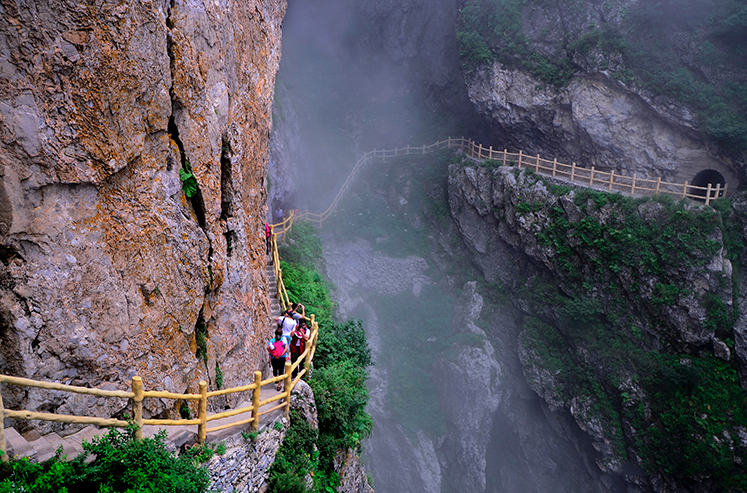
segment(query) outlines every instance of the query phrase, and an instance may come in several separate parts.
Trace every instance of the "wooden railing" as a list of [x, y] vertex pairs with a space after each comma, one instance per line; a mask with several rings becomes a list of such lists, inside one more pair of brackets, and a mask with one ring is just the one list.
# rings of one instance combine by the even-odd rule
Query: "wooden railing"
[[[114, 391], [59, 384], [0, 374], [0, 383], [109, 398], [130, 399], [132, 407], [132, 420], [137, 427], [136, 438], [143, 439], [143, 425], [171, 426], [197, 425], [197, 443], [203, 444], [208, 433], [251, 423], [251, 430], [258, 431], [260, 417], [282, 408], [287, 419], [289, 414], [291, 391], [302, 377], [308, 372], [316, 350], [319, 328], [314, 313], [309, 318], [311, 329], [305, 350], [294, 364], [286, 361], [284, 374], [279, 376], [263, 380], [261, 371], [255, 371], [253, 383], [247, 385], [207, 392], [207, 382], [201, 380], [198, 385], [198, 393], [184, 394], [152, 390], [144, 391], [142, 378], [138, 376], [132, 377], [130, 391]], [[2, 393], [0, 391], [0, 455], [4, 463], [8, 459], [3, 419], [39, 420], [75, 424], [94, 425], [104, 427], [127, 427], [129, 422], [113, 418], [107, 418], [4, 409]], [[197, 401], [198, 412], [196, 419], [144, 419], [142, 413], [143, 407], [142, 403], [145, 398], [157, 398], [174, 400]], [[207, 407], [208, 399], [224, 395], [252, 391], [252, 405], [215, 414], [207, 415]], [[264, 400], [260, 398], [261, 387], [282, 382], [285, 390], [279, 394]], [[208, 423], [221, 419], [251, 413], [249, 418], [242, 420], [208, 428]], [[278, 294], [284, 307], [290, 303], [281, 276], [277, 276]], [[279, 270], [279, 258], [274, 234], [273, 236], [272, 250], [276, 274]], [[292, 378], [293, 373], [303, 361], [304, 369], [298, 372], [295, 378]], [[288, 217], [288, 228], [292, 226], [293, 216]], [[267, 409], [262, 408], [277, 401], [281, 402]]]
[[[394, 149], [369, 151], [359, 159], [329, 207], [322, 213], [303, 212], [295, 215], [295, 220], [301, 219], [310, 221], [320, 226], [333, 212], [363, 165], [376, 158], [385, 159], [406, 155], [423, 154], [446, 148], [460, 149], [469, 157], [477, 161], [490, 160], [500, 161], [502, 165], [533, 169], [535, 172], [577, 185], [584, 186], [610, 192], [619, 192], [631, 195], [667, 194], [682, 198], [704, 200], [708, 206], [712, 200], [726, 195], [727, 186], [709, 184], [705, 187], [691, 185], [686, 181], [682, 183], [674, 183], [639, 177], [635, 174], [630, 176], [597, 170], [593, 166], [589, 168], [578, 166], [575, 162], [570, 165], [542, 158], [538, 155], [532, 156], [522, 153], [509, 153], [506, 149], [499, 151], [476, 143], [464, 137], [450, 138], [418, 147], [408, 146]], [[279, 224], [278, 235], [284, 235], [290, 217]]]

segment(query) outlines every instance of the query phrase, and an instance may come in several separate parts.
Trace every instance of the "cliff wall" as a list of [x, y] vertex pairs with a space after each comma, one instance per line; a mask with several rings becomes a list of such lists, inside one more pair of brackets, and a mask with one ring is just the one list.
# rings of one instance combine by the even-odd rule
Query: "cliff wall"
[[[198, 381], [206, 378], [215, 389], [217, 368], [221, 368], [224, 387], [246, 382], [246, 368], [262, 366], [261, 341], [269, 312], [264, 257], [265, 180], [274, 82], [280, 55], [280, 29], [286, 6], [285, 0], [227, 1], [219, 2], [101, 2], [85, 6], [64, 2], [3, 5], [0, 41], [0, 111], [2, 144], [0, 151], [0, 373], [78, 385], [125, 389], [132, 375], [142, 375], [146, 388], [181, 392], [195, 389]], [[95, 400], [83, 397], [65, 398], [7, 388], [5, 406], [83, 415]], [[177, 411], [152, 398], [144, 403], [150, 416], [172, 414]], [[126, 403], [96, 403], [112, 414], [122, 413]], [[197, 188], [184, 194], [193, 172]]]
[[634, 0], [571, 2], [465, 0], [462, 4], [459, 33], [461, 59], [470, 99], [489, 123], [491, 145], [556, 157], [563, 162], [574, 161], [585, 166], [677, 182], [703, 183], [702, 171], [712, 169], [734, 191], [743, 177], [747, 144], [744, 111], [746, 100], [740, 95], [747, 83], [742, 46], [747, 35], [743, 23], [744, 7], [728, 0], [703, 3], [686, 0], [653, 3]]
[[742, 305], [738, 264], [744, 249], [744, 199], [714, 204], [719, 209], [662, 199], [646, 200], [569, 187], [540, 177], [530, 171], [504, 167], [478, 167], [466, 163], [449, 166], [449, 209], [476, 265], [489, 283], [496, 283], [509, 297], [518, 314], [519, 332], [510, 345], [520, 362], [526, 383], [542, 400], [548, 416], [571, 417], [572, 429], [581, 430], [595, 450], [582, 454], [594, 460], [608, 491], [622, 491], [618, 478], [628, 483], [628, 491], [740, 491], [744, 486], [743, 456], [747, 453], [745, 399], [739, 376], [744, 374], [743, 324], [734, 309], [735, 302]]

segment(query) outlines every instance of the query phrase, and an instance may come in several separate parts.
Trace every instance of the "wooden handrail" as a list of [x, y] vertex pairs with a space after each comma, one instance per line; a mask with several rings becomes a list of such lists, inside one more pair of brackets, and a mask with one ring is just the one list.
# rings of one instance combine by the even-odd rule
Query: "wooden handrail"
[[[68, 385], [0, 374], [0, 383], [102, 397], [130, 399], [132, 406], [133, 423], [138, 427], [135, 433], [136, 438], [143, 439], [142, 425], [171, 426], [198, 426], [197, 443], [204, 443], [207, 433], [251, 423], [252, 431], [258, 431], [260, 417], [282, 408], [287, 419], [289, 414], [291, 392], [302, 376], [308, 373], [316, 349], [319, 327], [314, 314], [310, 314], [310, 336], [304, 351], [295, 363], [286, 362], [284, 375], [263, 380], [261, 371], [255, 371], [253, 383], [235, 387], [207, 392], [207, 382], [199, 381], [199, 394], [183, 394], [157, 390], [144, 391], [141, 376], [133, 376], [130, 383], [131, 392], [106, 390]], [[9, 410], [4, 408], [2, 396], [0, 391], [0, 455], [4, 463], [8, 460], [6, 438], [3, 423], [4, 418], [48, 421], [73, 424], [89, 424], [105, 427], [127, 427], [129, 422], [120, 419], [36, 412], [25, 410]], [[194, 419], [142, 419], [142, 401], [146, 398], [198, 401], [198, 416]], [[291, 304], [283, 282], [277, 246], [277, 235], [288, 233], [298, 218], [307, 219], [304, 214], [297, 215], [292, 211], [282, 223], [274, 225], [271, 238], [272, 244], [273, 266], [277, 274], [278, 294], [282, 305], [287, 307]], [[252, 405], [208, 416], [207, 403], [210, 398], [252, 390]], [[285, 391], [263, 401], [259, 400], [261, 387], [273, 384], [284, 381]], [[251, 412], [251, 417], [240, 421], [207, 428], [208, 422]], [[292, 374], [305, 360], [305, 368], [293, 379]], [[282, 400], [282, 403], [262, 411], [261, 406]]]
[[[534, 158], [521, 151], [517, 153], [494, 151], [492, 147], [487, 148], [464, 137], [450, 138], [419, 147], [408, 146], [401, 148], [375, 150], [364, 153], [355, 165], [328, 208], [321, 213], [304, 212], [287, 218], [274, 226], [282, 228], [280, 234], [286, 233], [292, 226], [293, 220], [308, 220], [320, 226], [333, 212], [362, 166], [374, 159], [384, 159], [401, 155], [408, 155], [415, 152], [424, 154], [433, 150], [446, 148], [459, 149], [471, 159], [479, 161], [496, 158], [502, 162], [504, 166], [515, 164], [519, 167], [530, 165], [536, 172], [572, 183], [577, 183], [577, 179], [584, 179], [578, 185], [589, 187], [599, 186], [611, 191], [625, 192], [634, 195], [647, 192], [660, 193], [695, 199], [705, 199], [706, 203], [726, 194], [726, 186], [718, 186], [718, 195], [709, 194], [708, 187], [701, 187], [688, 184], [663, 182], [660, 177], [656, 179], [650, 179], [633, 176], [628, 176], [581, 167], [575, 163], [569, 164], [559, 163], [557, 159], [549, 160], [542, 158], [538, 155]], [[702, 194], [687, 193], [688, 190], [700, 190], [706, 192]], [[651, 188], [642, 186], [642, 183], [656, 186]], [[670, 191], [667, 187], [676, 188]], [[711, 191], [717, 190], [711, 186]], [[527, 156], [531, 161], [527, 162]]]

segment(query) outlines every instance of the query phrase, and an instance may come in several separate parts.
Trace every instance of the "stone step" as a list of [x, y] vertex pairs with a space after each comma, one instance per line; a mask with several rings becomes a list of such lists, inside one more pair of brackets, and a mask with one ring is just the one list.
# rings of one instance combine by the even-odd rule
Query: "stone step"
[[26, 433], [24, 436], [35, 451], [39, 462], [45, 461], [54, 456], [56, 450], [54, 446], [42, 436], [39, 436], [38, 432], [34, 433]]
[[36, 456], [37, 454], [30, 443], [13, 428], [5, 428], [7, 454], [11, 457], [28, 457], [32, 460], [36, 460]]

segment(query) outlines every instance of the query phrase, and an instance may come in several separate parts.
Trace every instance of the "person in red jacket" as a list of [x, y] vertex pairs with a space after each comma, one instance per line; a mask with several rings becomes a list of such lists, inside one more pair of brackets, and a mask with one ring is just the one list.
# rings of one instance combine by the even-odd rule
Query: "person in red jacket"
[[[273, 371], [273, 377], [284, 375], [286, 358], [289, 346], [287, 338], [283, 337], [283, 332], [281, 328], [276, 329], [274, 337], [268, 342], [267, 349], [270, 356], [270, 361]], [[277, 390], [280, 391], [282, 386], [282, 382], [278, 382], [277, 386]]]
[[[291, 360], [292, 364], [296, 362], [304, 351], [306, 342], [309, 338], [309, 331], [304, 320], [301, 320], [291, 334], [290, 350]], [[302, 361], [297, 368], [293, 371], [292, 378], [295, 378], [298, 372], [304, 366]]]

